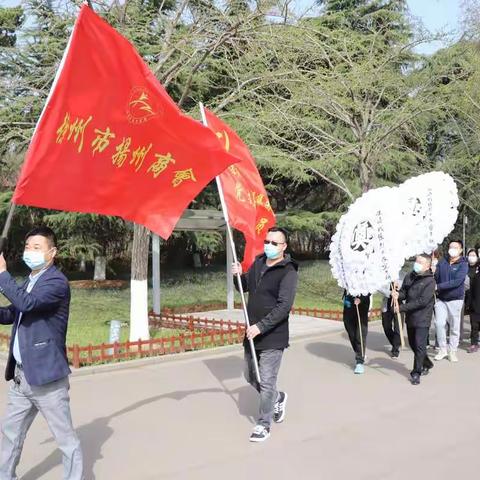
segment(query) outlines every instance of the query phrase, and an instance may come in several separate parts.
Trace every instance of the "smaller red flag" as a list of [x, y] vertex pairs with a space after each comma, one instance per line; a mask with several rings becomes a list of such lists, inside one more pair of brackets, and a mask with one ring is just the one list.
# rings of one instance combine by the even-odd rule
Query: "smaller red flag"
[[245, 272], [253, 262], [256, 256], [263, 252], [263, 243], [269, 228], [275, 225], [276, 220], [262, 180], [257, 168], [256, 163], [248, 148], [241, 139], [234, 131], [211, 112], [205, 108], [205, 112], [208, 126], [215, 134], [227, 152], [240, 159], [239, 163], [231, 166], [219, 176], [223, 189], [231, 226], [242, 232], [246, 240], [246, 246], [242, 266]]

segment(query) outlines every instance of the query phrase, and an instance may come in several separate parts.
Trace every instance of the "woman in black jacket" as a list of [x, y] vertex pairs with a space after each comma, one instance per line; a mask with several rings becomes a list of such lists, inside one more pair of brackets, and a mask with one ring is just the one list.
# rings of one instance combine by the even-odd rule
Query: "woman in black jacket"
[[415, 355], [413, 369], [411, 373], [411, 384], [416, 385], [420, 384], [420, 375], [427, 375], [433, 364], [427, 354], [428, 335], [432, 317], [435, 300], [435, 283], [431, 269], [431, 256], [423, 254], [416, 257], [414, 269], [405, 279], [399, 293], [395, 292], [391, 295], [397, 297], [400, 302], [404, 302], [399, 305], [399, 312], [405, 312], [405, 319], [407, 326], [407, 330], [409, 343]]
[[470, 314], [471, 300], [471, 288], [478, 266], [478, 257], [476, 249], [469, 249], [467, 255], [468, 265], [469, 263], [468, 273], [465, 282], [465, 295], [464, 310], [464, 314]]
[[470, 286], [468, 300], [468, 307], [465, 303], [465, 309], [469, 311], [471, 326], [471, 346], [467, 349], [468, 353], [475, 353], [479, 350], [479, 346], [480, 316], [480, 266], [477, 264], [474, 275], [470, 278]]

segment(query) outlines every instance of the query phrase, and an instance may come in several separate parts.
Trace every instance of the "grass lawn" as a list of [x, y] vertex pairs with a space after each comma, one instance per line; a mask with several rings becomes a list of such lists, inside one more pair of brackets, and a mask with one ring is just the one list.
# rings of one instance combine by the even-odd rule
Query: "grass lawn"
[[[129, 298], [130, 289], [102, 290], [72, 289], [72, 298], [67, 343], [71, 345], [77, 343], [81, 345], [108, 343], [109, 329], [109, 321], [114, 319], [123, 321], [121, 342], [128, 340]], [[204, 304], [226, 302], [226, 275], [224, 271], [188, 271], [171, 273], [166, 278], [162, 277], [162, 307], [176, 307], [193, 304]], [[328, 261], [310, 261], [300, 263], [300, 277], [295, 304], [298, 307], [332, 309], [342, 309], [341, 297], [342, 292], [331, 275]], [[155, 336], [170, 336], [176, 334], [175, 330], [162, 329], [162, 332], [151, 332]], [[0, 326], [0, 333], [10, 333], [11, 326]], [[380, 300], [378, 294], [374, 300], [374, 305], [378, 307]], [[0, 298], [1, 305], [6, 305], [5, 299]], [[236, 301], [241, 301], [237, 294]]]

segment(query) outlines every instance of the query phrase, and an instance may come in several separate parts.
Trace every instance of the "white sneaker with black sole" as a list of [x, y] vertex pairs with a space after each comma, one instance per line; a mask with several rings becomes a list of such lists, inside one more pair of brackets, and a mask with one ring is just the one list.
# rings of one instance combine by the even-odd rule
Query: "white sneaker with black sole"
[[250, 437], [250, 442], [262, 442], [269, 438], [270, 434], [270, 429], [265, 427], [261, 425], [256, 425], [254, 428]]
[[286, 392], [279, 392], [279, 397], [277, 401], [274, 406], [274, 412], [273, 419], [275, 423], [279, 423], [283, 422], [285, 417], [286, 411], [286, 407], [288, 396]]

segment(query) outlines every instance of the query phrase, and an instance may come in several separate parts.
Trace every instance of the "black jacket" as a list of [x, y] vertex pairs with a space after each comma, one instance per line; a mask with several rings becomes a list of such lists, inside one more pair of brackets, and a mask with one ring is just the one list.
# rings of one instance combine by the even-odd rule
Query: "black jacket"
[[363, 295], [355, 296], [351, 295], [344, 289], [343, 298], [343, 305], [344, 307], [343, 312], [344, 320], [348, 318], [353, 318], [357, 319], [357, 313], [355, 303], [354, 303], [356, 298], [360, 298], [360, 303], [358, 306], [359, 314], [362, 319], [366, 319], [368, 322], [368, 315], [370, 308], [371, 299], [371, 295]]
[[471, 280], [470, 288], [469, 303], [468, 308], [469, 306], [469, 312], [472, 313], [480, 314], [480, 266]]
[[465, 314], [469, 314], [471, 312], [472, 300], [472, 296], [471, 291], [475, 276], [477, 272], [478, 266], [478, 262], [474, 265], [469, 264], [467, 277], [469, 278], [468, 284], [468, 288], [465, 288], [465, 292], [464, 311]]
[[[289, 327], [288, 322], [289, 314], [294, 302], [298, 278], [298, 265], [287, 253], [284, 260], [273, 266], [263, 270], [266, 265], [266, 256], [262, 254], [256, 258], [253, 264], [247, 272], [241, 276], [244, 291], [249, 293], [247, 309], [251, 326], [256, 324], [261, 333], [254, 340], [256, 350], [275, 349], [282, 349], [289, 346]], [[235, 285], [238, 290], [237, 281]]]
[[405, 312], [407, 325], [411, 327], [430, 327], [435, 301], [435, 281], [431, 270], [423, 274], [419, 274], [412, 272], [406, 276], [399, 293], [399, 302], [404, 301], [406, 302], [400, 305], [400, 312]]

